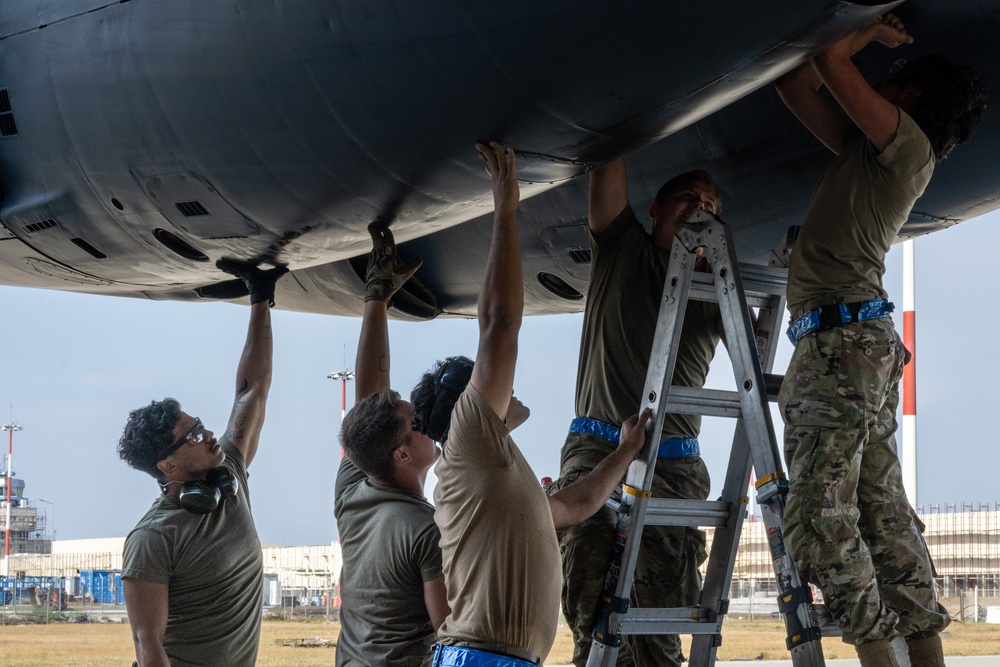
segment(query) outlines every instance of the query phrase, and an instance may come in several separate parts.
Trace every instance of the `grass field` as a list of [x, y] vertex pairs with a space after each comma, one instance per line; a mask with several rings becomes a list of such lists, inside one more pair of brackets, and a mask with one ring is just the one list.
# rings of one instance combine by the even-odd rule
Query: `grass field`
[[[131, 664], [133, 653], [128, 624], [76, 623], [0, 625], [0, 665], [7, 667], [41, 667], [73, 665], [87, 667], [125, 667]], [[257, 665], [264, 667], [292, 667], [333, 664], [335, 650], [332, 646], [339, 632], [339, 625], [318, 620], [264, 621]], [[784, 630], [780, 620], [761, 620], [749, 621], [734, 619], [727, 621], [723, 644], [718, 653], [719, 660], [752, 659], [763, 654], [763, 659], [780, 659], [789, 657], [784, 645]], [[952, 623], [944, 640], [945, 655], [986, 655], [1000, 652], [1000, 625]], [[565, 626], [560, 626], [555, 645], [547, 660], [548, 664], [568, 664], [572, 649], [569, 631]], [[836, 639], [824, 639], [824, 653], [827, 658], [855, 657], [853, 649]], [[329, 643], [330, 647], [298, 647], [287, 645], [319, 638]]]

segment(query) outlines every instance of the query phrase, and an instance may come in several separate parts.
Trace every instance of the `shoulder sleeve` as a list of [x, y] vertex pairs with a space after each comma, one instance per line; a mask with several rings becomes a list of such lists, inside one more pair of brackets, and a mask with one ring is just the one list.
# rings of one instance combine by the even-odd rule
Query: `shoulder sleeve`
[[645, 230], [637, 218], [631, 205], [627, 205], [622, 211], [609, 225], [599, 237], [591, 236], [591, 248], [593, 256], [614, 254], [622, 246], [640, 240], [645, 234]]
[[457, 402], [452, 414], [448, 439], [444, 448], [448, 456], [453, 459], [465, 459], [493, 466], [507, 466], [512, 464], [513, 460], [509, 445], [509, 431], [505, 423], [493, 410], [482, 396], [470, 383]]
[[165, 535], [157, 531], [145, 528], [136, 528], [127, 538], [125, 544], [123, 558], [122, 578], [132, 578], [158, 584], [168, 584], [172, 570], [171, 561], [171, 547]]
[[227, 467], [235, 473], [240, 480], [241, 484], [245, 483], [248, 477], [248, 473], [242, 453], [235, 447], [232, 444], [227, 438], [224, 437], [219, 439], [220, 447], [224, 450], [226, 457], [223, 466]]
[[335, 502], [348, 489], [352, 487], [359, 482], [364, 480], [367, 476], [351, 462], [349, 458], [345, 455], [341, 460], [335, 483]]
[[414, 546], [414, 556], [420, 570], [421, 580], [425, 582], [435, 579], [443, 574], [442, 557], [440, 545], [440, 533], [438, 527], [431, 521], [425, 530], [418, 535]]
[[913, 176], [929, 167], [933, 168], [935, 160], [933, 149], [926, 135], [908, 114], [901, 110], [899, 124], [895, 138], [881, 153], [877, 154], [876, 159], [881, 166], [888, 171], [892, 180], [901, 181], [910, 180]]

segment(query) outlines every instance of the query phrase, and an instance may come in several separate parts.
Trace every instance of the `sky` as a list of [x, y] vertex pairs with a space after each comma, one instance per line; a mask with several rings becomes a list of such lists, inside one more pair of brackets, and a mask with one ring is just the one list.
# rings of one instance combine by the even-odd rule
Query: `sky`
[[[159, 491], [153, 479], [121, 462], [115, 448], [129, 410], [170, 395], [217, 433], [223, 433], [234, 399], [236, 366], [245, 338], [249, 308], [225, 303], [175, 303], [20, 288], [0, 288], [0, 335], [6, 350], [0, 370], [0, 419], [23, 426], [14, 436], [14, 472], [26, 482], [25, 497], [52, 518], [59, 540], [125, 536], [154, 500]], [[1000, 248], [1000, 211], [916, 240], [918, 506], [1000, 501], [996, 480], [1000, 459], [992, 420], [1000, 362], [994, 338], [996, 290], [988, 265], [994, 249]], [[263, 432], [249, 482], [254, 515], [263, 544], [325, 545], [338, 537], [333, 515], [333, 486], [339, 458], [341, 383], [326, 376], [353, 364], [361, 320], [273, 310], [274, 374]], [[533, 414], [513, 435], [538, 476], [558, 476], [559, 451], [571, 418], [582, 315], [526, 318], [522, 327], [515, 390]], [[393, 386], [406, 397], [422, 373], [439, 358], [456, 354], [475, 355], [478, 333], [475, 320], [443, 320], [421, 323], [390, 322]], [[701, 436], [702, 450], [713, 477], [712, 498], [720, 493], [732, 437], [732, 420], [706, 418]], [[885, 286], [898, 307], [896, 324], [902, 326], [902, 251], [897, 244], [888, 257]], [[728, 356], [720, 347], [708, 384], [722, 389], [733, 385]], [[782, 337], [775, 373], [786, 368], [792, 346]], [[348, 409], [353, 403], [353, 382], [348, 382]], [[780, 442], [780, 417], [773, 415]]]

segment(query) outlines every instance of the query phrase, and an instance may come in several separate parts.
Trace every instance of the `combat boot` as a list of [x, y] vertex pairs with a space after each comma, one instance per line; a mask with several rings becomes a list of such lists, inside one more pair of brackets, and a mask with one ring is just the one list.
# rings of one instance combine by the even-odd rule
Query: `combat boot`
[[939, 634], [928, 634], [916, 633], [905, 638], [910, 659], [911, 667], [945, 667], [941, 638]]
[[857, 651], [860, 661], [862, 667], [900, 667], [892, 646], [890, 640], [882, 638], [860, 644], [855, 647]]

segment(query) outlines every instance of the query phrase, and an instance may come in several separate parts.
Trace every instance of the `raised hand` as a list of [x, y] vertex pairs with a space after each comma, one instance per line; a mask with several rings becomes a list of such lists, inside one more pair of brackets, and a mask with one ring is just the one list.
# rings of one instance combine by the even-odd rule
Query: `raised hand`
[[392, 233], [387, 227], [377, 224], [372, 224], [367, 227], [373, 243], [366, 273], [366, 284], [365, 301], [378, 300], [390, 305], [392, 297], [401, 287], [422, 265], [422, 259], [416, 258], [404, 264], [400, 263]]
[[856, 52], [868, 44], [874, 42], [879, 43], [889, 48], [895, 48], [903, 44], [913, 43], [914, 39], [906, 31], [905, 26], [899, 17], [891, 13], [887, 13], [868, 26], [859, 30], [856, 34], [853, 52]]
[[481, 157], [486, 163], [488, 173], [491, 175], [496, 215], [513, 214], [516, 210], [519, 200], [519, 188], [516, 176], [516, 157], [512, 148], [505, 149], [497, 142], [491, 141], [488, 146], [477, 142], [476, 147]]
[[281, 276], [288, 272], [288, 268], [284, 266], [278, 266], [269, 270], [262, 270], [256, 265], [242, 260], [226, 259], [219, 259], [215, 266], [220, 270], [241, 279], [247, 287], [252, 305], [266, 300], [271, 307], [275, 306], [274, 297], [276, 283]]

